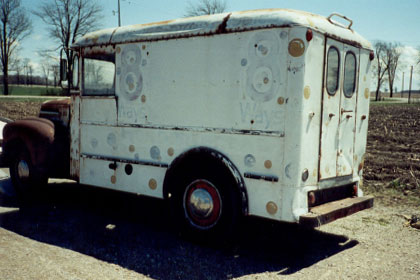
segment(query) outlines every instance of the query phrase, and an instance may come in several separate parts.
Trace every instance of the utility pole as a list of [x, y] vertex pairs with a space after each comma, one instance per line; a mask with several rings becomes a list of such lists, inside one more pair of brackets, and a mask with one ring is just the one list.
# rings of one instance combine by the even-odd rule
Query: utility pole
[[412, 80], [413, 66], [411, 66], [410, 76], [409, 91], [408, 102], [410, 105], [411, 94]]
[[121, 24], [121, 20], [120, 5], [120, 0], [118, 0], [118, 25], [120, 28]]

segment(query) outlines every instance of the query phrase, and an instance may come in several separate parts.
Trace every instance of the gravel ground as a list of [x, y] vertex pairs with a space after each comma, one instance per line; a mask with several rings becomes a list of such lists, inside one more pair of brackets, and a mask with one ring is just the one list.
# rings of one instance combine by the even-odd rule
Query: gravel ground
[[13, 198], [0, 195], [0, 279], [188, 279], [382, 279], [420, 279], [420, 231], [407, 226], [406, 216], [419, 213], [420, 209], [409, 206], [385, 205], [379, 200], [375, 207], [313, 230], [307, 230], [294, 225], [276, 223], [254, 218], [245, 223], [235, 243], [227, 248], [193, 244], [179, 238], [171, 226], [165, 205], [161, 201], [68, 183], [50, 183], [47, 189], [41, 192], [36, 203], [19, 209]]

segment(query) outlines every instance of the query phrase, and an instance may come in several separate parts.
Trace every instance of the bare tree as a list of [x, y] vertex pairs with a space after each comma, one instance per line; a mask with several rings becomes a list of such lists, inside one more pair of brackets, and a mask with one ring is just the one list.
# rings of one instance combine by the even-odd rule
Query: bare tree
[[50, 74], [51, 66], [50, 62], [47, 58], [41, 61], [41, 67], [46, 86], [48, 89], [48, 81]]
[[[11, 60], [9, 62], [9, 71], [14, 71], [16, 74], [16, 84], [20, 85], [20, 77], [22, 70], [22, 62], [20, 58], [16, 56]], [[10, 87], [9, 89], [9, 94], [10, 92]]]
[[10, 61], [16, 53], [19, 42], [29, 35], [32, 27], [31, 22], [24, 9], [21, 5], [21, 0], [0, 0], [0, 54], [1, 66], [3, 74], [3, 89], [4, 95], [9, 95], [9, 87], [8, 74]]
[[51, 66], [51, 70], [53, 74], [54, 82], [54, 87], [58, 86], [57, 85], [57, 81], [59, 78], [59, 68], [60, 66], [56, 64], [55, 64]]
[[102, 12], [102, 8], [96, 1], [88, 0], [50, 0], [41, 4], [38, 10], [34, 11], [34, 14], [41, 18], [43, 22], [49, 25], [48, 30], [52, 38], [56, 39], [60, 44], [58, 48], [63, 48], [65, 54], [68, 62], [67, 72], [69, 79], [69, 84], [71, 84], [74, 53], [69, 48], [78, 38], [93, 30], [98, 29]]
[[196, 3], [189, 2], [187, 7], [185, 16], [189, 17], [192, 16], [208, 15], [213, 14], [222, 13], [226, 10], [227, 6], [227, 5], [226, 1], [216, 0], [200, 0]]
[[387, 66], [385, 63], [385, 61], [386, 43], [381, 41], [377, 41], [374, 43], [375, 53], [375, 59], [376, 63], [374, 66], [374, 74], [377, 78], [375, 100], [378, 101], [380, 100], [380, 89], [384, 81], [384, 77], [386, 72], [387, 72]]
[[396, 43], [388, 43], [386, 44], [385, 53], [385, 61], [384, 61], [387, 68], [388, 84], [389, 84], [390, 94], [391, 99], [393, 96], [393, 86], [396, 75], [396, 72], [401, 54], [400, 44]]
[[29, 83], [29, 73], [30, 59], [26, 58], [24, 58], [23, 61], [23, 68], [25, 79], [25, 84], [28, 85]]

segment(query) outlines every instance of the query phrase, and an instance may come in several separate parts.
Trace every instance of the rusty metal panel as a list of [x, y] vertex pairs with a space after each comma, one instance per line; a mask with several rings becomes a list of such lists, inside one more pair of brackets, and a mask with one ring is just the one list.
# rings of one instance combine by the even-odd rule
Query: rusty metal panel
[[[334, 49], [338, 51], [339, 55], [339, 67], [338, 88], [333, 95], [328, 89], [328, 61], [326, 62], [323, 104], [323, 114], [321, 136], [320, 165], [320, 179], [325, 179], [337, 176], [343, 176], [353, 174], [354, 147], [355, 139], [355, 121], [357, 106], [356, 102], [358, 91], [359, 53], [359, 49], [328, 38], [324, 57], [328, 60], [328, 53], [330, 49]], [[345, 74], [349, 74], [348, 70], [345, 66], [347, 55], [355, 57], [355, 84], [354, 93], [344, 93]]]
[[71, 104], [70, 111], [71, 109], [70, 128], [70, 175], [73, 179], [78, 180], [80, 173], [80, 95], [73, 95], [71, 98]]
[[374, 199], [373, 196], [367, 196], [363, 197], [346, 198], [341, 200], [335, 201], [311, 208], [309, 213], [300, 216], [299, 223], [306, 226], [315, 227], [328, 223], [340, 218], [353, 214], [362, 210], [367, 209], [373, 207], [373, 203]]
[[[337, 160], [339, 136], [340, 112], [341, 85], [342, 77], [342, 61], [343, 43], [334, 40], [328, 39], [326, 43], [325, 54], [324, 87], [322, 106], [322, 113], [321, 136], [319, 174], [320, 179], [335, 177], [337, 173]], [[331, 68], [339, 73], [337, 88], [335, 92], [331, 91], [328, 94], [327, 85], [327, 79], [328, 52], [331, 48], [335, 48], [339, 52], [338, 61], [339, 69]]]
[[369, 57], [369, 51], [361, 50], [360, 53], [360, 66], [358, 82], [357, 107], [356, 117], [355, 132], [355, 142], [354, 159], [353, 176], [362, 178], [366, 146], [367, 135], [368, 129], [369, 110], [370, 96], [370, 91], [371, 71], [372, 63]]
[[332, 37], [340, 38], [355, 45], [370, 49], [371, 47], [370, 43], [354, 31], [336, 24], [324, 17], [306, 12], [283, 9], [269, 9], [267, 10], [259, 10], [227, 13], [205, 16], [178, 19], [154, 23], [134, 25], [108, 29], [90, 33], [78, 40], [73, 46], [74, 48], [95, 45], [118, 44], [133, 42], [142, 42], [202, 36], [207, 36], [216, 34], [248, 31], [269, 28], [294, 27], [299, 26], [311, 28], [322, 33], [328, 34]]
[[356, 101], [358, 90], [357, 84], [359, 68], [359, 49], [348, 45], [344, 44], [343, 48], [342, 57], [343, 81], [347, 73], [350, 77], [349, 64], [345, 68], [346, 60], [355, 55], [356, 61], [355, 68], [355, 88], [353, 94], [349, 93], [345, 94], [345, 83], [344, 80], [341, 87], [340, 116], [340, 120], [338, 138], [337, 161], [337, 176], [349, 175], [353, 173], [354, 148], [355, 134], [355, 120], [357, 108]]

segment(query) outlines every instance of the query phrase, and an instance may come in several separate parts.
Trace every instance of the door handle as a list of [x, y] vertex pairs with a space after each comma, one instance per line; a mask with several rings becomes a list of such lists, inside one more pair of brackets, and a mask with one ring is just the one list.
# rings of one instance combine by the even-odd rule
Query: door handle
[[332, 113], [331, 114], [330, 112], [329, 117], [330, 119], [336, 115]]
[[342, 107], [341, 112], [341, 114], [346, 113], [350, 113], [354, 111], [352, 110], [344, 110]]

